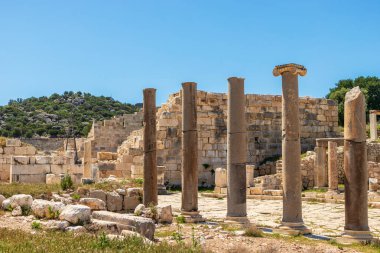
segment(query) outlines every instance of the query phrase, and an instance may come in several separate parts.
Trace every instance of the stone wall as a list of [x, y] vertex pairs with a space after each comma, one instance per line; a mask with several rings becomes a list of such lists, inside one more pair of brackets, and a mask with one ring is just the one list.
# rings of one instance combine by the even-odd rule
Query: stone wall
[[12, 156], [17, 155], [35, 155], [37, 152], [36, 148], [32, 146], [26, 144], [17, 139], [7, 139], [5, 145], [5, 146], [0, 147], [0, 182], [9, 182], [10, 180], [10, 172], [12, 160]]
[[63, 147], [64, 146], [65, 138], [24, 138], [26, 139], [21, 139], [22, 142], [27, 143], [37, 148], [38, 150], [45, 151], [49, 152], [57, 150]]
[[[227, 151], [226, 135], [227, 101], [227, 95], [219, 93], [209, 93], [202, 91], [198, 91], [197, 96], [198, 133], [199, 165], [199, 185], [207, 185], [214, 184], [214, 175], [216, 167], [226, 167]], [[261, 95], [248, 94], [246, 98], [246, 114], [248, 134], [248, 163], [257, 166], [256, 173], [260, 173], [268, 170], [268, 174], [273, 174], [276, 166], [267, 164], [260, 169], [260, 163], [271, 157], [277, 157], [281, 155], [281, 96]], [[158, 165], [166, 166], [165, 181], [171, 184], [180, 184], [181, 180], [181, 97], [179, 92], [169, 96], [169, 100], [159, 108], [157, 114], [157, 147]], [[315, 144], [315, 138], [335, 137], [339, 135], [338, 127], [337, 106], [332, 100], [322, 99], [315, 99], [307, 97], [300, 99], [301, 142], [303, 151], [312, 150]], [[128, 136], [129, 144], [123, 144], [122, 153], [133, 154], [127, 159], [132, 163], [124, 168], [131, 171], [132, 177], [142, 177], [142, 132], [137, 131]]]
[[39, 155], [35, 156], [11, 156], [10, 178], [10, 182], [29, 183], [46, 183], [46, 174], [55, 174], [53, 175], [67, 174], [71, 175], [75, 183], [79, 183], [82, 177], [83, 173], [83, 166], [75, 164], [73, 152], [68, 152], [64, 155], [60, 155], [44, 156]]
[[115, 117], [111, 119], [93, 123], [91, 131], [89, 133], [87, 141], [91, 141], [92, 148], [91, 149], [92, 158], [96, 158], [98, 152], [117, 152], [118, 147], [125, 141], [132, 131], [137, 130], [142, 128], [143, 115], [141, 111], [133, 114], [125, 114], [122, 116]]

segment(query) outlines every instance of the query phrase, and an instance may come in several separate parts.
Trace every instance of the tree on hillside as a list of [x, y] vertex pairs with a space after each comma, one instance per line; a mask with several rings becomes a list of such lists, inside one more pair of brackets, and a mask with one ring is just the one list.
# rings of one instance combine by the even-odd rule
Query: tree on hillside
[[359, 86], [365, 96], [367, 105], [367, 118], [368, 116], [368, 110], [380, 110], [380, 79], [377, 77], [362, 77], [362, 76], [353, 80], [351, 79], [340, 80], [335, 86], [335, 87], [330, 89], [330, 91], [325, 98], [333, 99], [338, 103], [338, 107], [339, 125], [343, 125], [344, 121], [344, 100], [346, 92], [347, 92], [354, 87]]
[[97, 121], [128, 113], [132, 113], [138, 111], [138, 107], [130, 104], [117, 101], [110, 97], [100, 96], [95, 96], [88, 93], [65, 91], [62, 95], [55, 93], [48, 97], [44, 96], [38, 98], [34, 97], [23, 99], [10, 100], [8, 104], [4, 106], [0, 106], [0, 136], [9, 137], [23, 137], [27, 138], [40, 136], [55, 137], [67, 137], [67, 129], [70, 129], [70, 134], [78, 137], [87, 135], [91, 128], [91, 123], [93, 119]]

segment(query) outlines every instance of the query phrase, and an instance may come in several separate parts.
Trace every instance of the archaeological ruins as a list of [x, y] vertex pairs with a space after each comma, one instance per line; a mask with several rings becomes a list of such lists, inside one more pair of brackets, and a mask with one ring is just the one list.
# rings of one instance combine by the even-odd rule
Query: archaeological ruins
[[[87, 138], [71, 139], [7, 139], [0, 149], [0, 181], [4, 183], [60, 184], [67, 174], [74, 183], [80, 185], [128, 180], [142, 183], [142, 187], [133, 187], [111, 191], [83, 188], [79, 200], [68, 200], [58, 194], [53, 195], [54, 201], [33, 199], [28, 195], [20, 194], [7, 198], [0, 196], [0, 205], [15, 216], [21, 215], [21, 203], [27, 203], [38, 217], [43, 218], [51, 214], [44, 209], [48, 208], [60, 211], [59, 219], [71, 224], [87, 223], [105, 226], [103, 222], [109, 222], [115, 225], [114, 231], [134, 230], [149, 239], [154, 239], [155, 224], [152, 220], [162, 223], [172, 223], [172, 205], [178, 205], [179, 213], [187, 224], [207, 221], [207, 206], [199, 204], [201, 197], [213, 200], [226, 198], [226, 205], [223, 209], [223, 222], [241, 227], [255, 225], [256, 219], [248, 214], [257, 207], [248, 204], [251, 200], [270, 201], [281, 201], [281, 218], [272, 232], [290, 235], [304, 235], [316, 232], [308, 224], [303, 204], [307, 201], [330, 204], [344, 204], [344, 220], [337, 240], [342, 243], [369, 242], [373, 239], [369, 224], [369, 207], [376, 209], [380, 208], [380, 146], [377, 133], [377, 117], [380, 111], [369, 111], [370, 134], [367, 139], [366, 127], [366, 102], [362, 92], [357, 86], [346, 93], [344, 117], [344, 134], [338, 126], [338, 105], [332, 100], [321, 98], [299, 97], [298, 90], [307, 71], [304, 66], [296, 64], [277, 65], [273, 70], [273, 75], [282, 79], [282, 95], [267, 95], [245, 94], [245, 79], [237, 76], [226, 79], [228, 94], [204, 92], [193, 82], [184, 82], [179, 92], [169, 96], [168, 101], [157, 108], [155, 88], [143, 89], [143, 109], [139, 112], [93, 123]], [[180, 188], [181, 192], [175, 202], [166, 206], [165, 198], [169, 197], [168, 190]], [[158, 206], [158, 214], [147, 208]], [[79, 217], [71, 217], [73, 212], [85, 214]], [[213, 190], [199, 192], [204, 188]], [[125, 216], [129, 211], [135, 214]]]

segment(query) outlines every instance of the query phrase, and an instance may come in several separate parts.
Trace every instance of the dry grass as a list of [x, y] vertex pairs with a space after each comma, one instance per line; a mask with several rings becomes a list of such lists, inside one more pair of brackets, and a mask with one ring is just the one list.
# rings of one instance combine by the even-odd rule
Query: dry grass
[[42, 252], [57, 253], [68, 253], [73, 252], [77, 253], [88, 252], [109, 252], [154, 253], [175, 252], [190, 253], [201, 253], [202, 249], [199, 247], [193, 247], [181, 244], [170, 245], [166, 243], [154, 244], [148, 244], [144, 243], [143, 239], [139, 237], [128, 237], [122, 240], [109, 240], [106, 236], [101, 234], [96, 236], [88, 234], [79, 235], [75, 235], [71, 233], [53, 232], [46, 233], [38, 232], [34, 235], [17, 230], [0, 229], [0, 252], [6, 252], [19, 253], [23, 252], [28, 253]]
[[29, 194], [33, 196], [34, 198], [38, 197], [39, 198], [44, 197], [44, 195], [48, 197], [52, 195], [52, 192], [56, 192], [60, 191], [60, 187], [57, 183], [57, 185], [35, 184], [17, 183], [7, 184], [9, 183], [0, 183], [0, 194], [7, 198], [13, 196], [11, 195], [20, 194]]

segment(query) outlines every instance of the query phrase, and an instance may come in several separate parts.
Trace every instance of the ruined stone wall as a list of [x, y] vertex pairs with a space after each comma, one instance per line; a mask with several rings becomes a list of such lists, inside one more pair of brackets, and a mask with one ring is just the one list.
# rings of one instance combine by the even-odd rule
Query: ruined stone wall
[[46, 183], [46, 174], [52, 174], [56, 175], [67, 174], [71, 175], [75, 183], [79, 183], [82, 177], [83, 173], [83, 166], [75, 164], [73, 152], [67, 152], [64, 154], [56, 154], [48, 156], [39, 155], [27, 156], [11, 156], [10, 177], [10, 182], [29, 183]]
[[[227, 95], [219, 93], [209, 93], [199, 90], [197, 94], [198, 135], [199, 163], [199, 185], [214, 184], [214, 174], [216, 167], [225, 167], [227, 154], [226, 132], [227, 104]], [[259, 95], [248, 94], [246, 98], [246, 114], [248, 134], [248, 163], [256, 165], [267, 158], [281, 156], [281, 96]], [[167, 102], [160, 107], [157, 113], [157, 147], [158, 165], [166, 166], [165, 181], [171, 184], [180, 184], [181, 178], [181, 97], [178, 92], [170, 96]], [[300, 98], [300, 120], [302, 133], [301, 138], [303, 151], [312, 150], [315, 144], [315, 138], [334, 137], [339, 136], [338, 127], [337, 107], [334, 101], [323, 99], [307, 98]], [[136, 131], [129, 138], [136, 145], [131, 149], [134, 156], [127, 159], [133, 163], [125, 169], [131, 170], [131, 174], [135, 177], [142, 175], [142, 132]], [[274, 165], [267, 170], [274, 173]], [[127, 144], [122, 149], [130, 149]]]
[[21, 142], [20, 140], [14, 139], [7, 139], [5, 145], [5, 146], [0, 147], [0, 182], [9, 182], [10, 180], [10, 172], [12, 160], [12, 156], [17, 155], [35, 155], [37, 152], [36, 148], [34, 147]]
[[117, 149], [122, 143], [130, 135], [132, 131], [142, 128], [143, 115], [141, 111], [133, 114], [126, 114], [122, 116], [115, 117], [111, 119], [98, 122], [94, 122], [91, 130], [88, 136], [88, 140], [91, 140], [92, 150], [91, 148], [92, 157], [96, 158], [98, 152], [117, 152]]
[[22, 142], [27, 143], [37, 148], [38, 150], [45, 151], [49, 152], [54, 151], [63, 147], [64, 145], [65, 138], [24, 138], [26, 139], [21, 139]]

